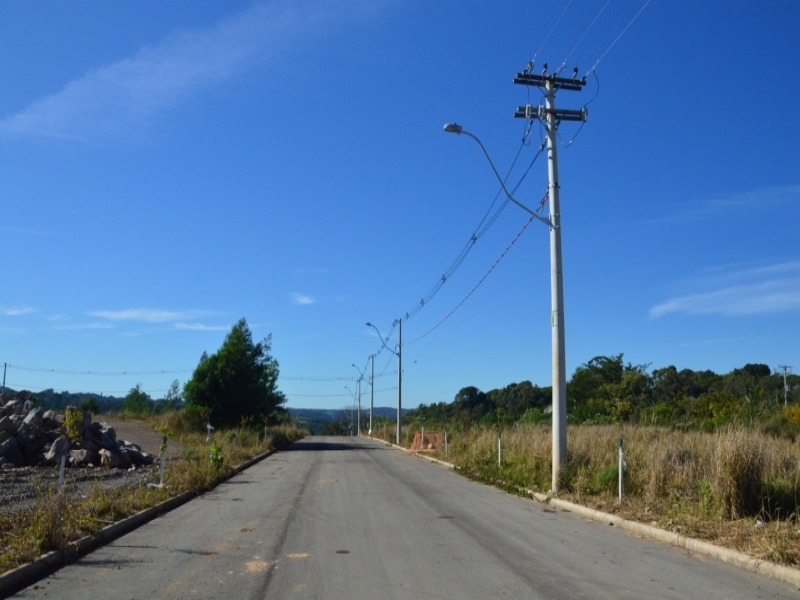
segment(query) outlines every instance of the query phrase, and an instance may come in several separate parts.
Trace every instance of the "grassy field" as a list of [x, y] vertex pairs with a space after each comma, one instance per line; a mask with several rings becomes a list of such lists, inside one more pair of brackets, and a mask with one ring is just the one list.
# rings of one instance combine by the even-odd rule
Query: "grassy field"
[[[166, 471], [164, 488], [140, 487], [134, 490], [108, 490], [97, 484], [83, 500], [67, 502], [64, 496], [53, 489], [43, 491], [38, 499], [36, 509], [26, 514], [0, 516], [0, 573], [29, 562], [50, 551], [70, 548], [70, 543], [95, 532], [112, 523], [188, 491], [199, 493], [209, 490], [218, 482], [228, 476], [233, 468], [258, 455], [299, 439], [305, 432], [286, 426], [268, 428], [266, 440], [263, 430], [255, 431], [244, 429], [214, 432], [212, 445], [206, 444], [206, 434], [184, 431], [178, 415], [173, 413], [138, 422], [152, 430], [168, 432], [170, 438], [179, 441], [183, 447], [182, 456], [169, 462]], [[158, 470], [153, 470], [153, 483], [159, 483]]]
[[[568, 429], [568, 464], [561, 474], [558, 497], [685, 535], [739, 550], [754, 557], [792, 566], [800, 566], [800, 525], [798, 521], [798, 504], [800, 500], [800, 443], [738, 428], [712, 433], [671, 431], [661, 427], [579, 426]], [[551, 429], [543, 426], [522, 426], [502, 430], [502, 464], [498, 465], [498, 429], [476, 429], [448, 432], [447, 456], [441, 447], [429, 454], [455, 464], [458, 470], [467, 476], [518, 494], [529, 494], [529, 490], [546, 493], [551, 489]], [[618, 501], [618, 454], [620, 435], [624, 441], [623, 502]], [[404, 430], [403, 439], [407, 448], [416, 431]]]

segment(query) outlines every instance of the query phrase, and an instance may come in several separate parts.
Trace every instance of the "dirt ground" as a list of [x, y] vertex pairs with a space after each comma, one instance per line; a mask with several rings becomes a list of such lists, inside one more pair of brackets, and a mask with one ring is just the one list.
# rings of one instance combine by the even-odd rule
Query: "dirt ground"
[[[163, 434], [153, 430], [141, 421], [127, 421], [102, 415], [95, 415], [92, 422], [106, 423], [115, 429], [116, 439], [132, 442], [154, 457], [153, 465], [132, 469], [110, 469], [95, 467], [68, 468], [65, 473], [64, 485], [69, 498], [85, 498], [96, 484], [106, 489], [118, 489], [135, 488], [143, 484], [157, 482], [160, 462], [160, 449], [163, 442]], [[34, 509], [38, 499], [55, 487], [58, 480], [58, 468], [53, 465], [10, 469], [0, 469], [0, 515], [23, 513]], [[184, 447], [175, 440], [169, 440], [167, 446], [167, 458], [171, 461], [180, 459]]]
[[[123, 420], [103, 415], [93, 416], [93, 421], [107, 424], [115, 430], [117, 440], [125, 440], [140, 446], [143, 451], [154, 456], [157, 462], [160, 455], [160, 450], [163, 440], [163, 435], [159, 432], [150, 428], [143, 421]], [[184, 448], [177, 440], [168, 440], [167, 447], [167, 460], [181, 457]]]

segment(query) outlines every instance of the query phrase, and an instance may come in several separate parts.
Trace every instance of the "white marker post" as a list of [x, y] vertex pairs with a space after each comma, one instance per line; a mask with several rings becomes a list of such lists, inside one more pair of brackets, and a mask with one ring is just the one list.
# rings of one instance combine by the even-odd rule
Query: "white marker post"
[[57, 488], [57, 492], [61, 491], [64, 483], [65, 473], [65, 469], [68, 444], [67, 444], [61, 454], [58, 478]]
[[618, 501], [621, 505], [623, 497], [623, 472], [624, 468], [623, 447], [623, 437], [621, 434], [619, 438], [618, 465]]
[[164, 481], [166, 461], [167, 447], [167, 437], [163, 436], [163, 442], [161, 448], [160, 475], [160, 482], [157, 484], [150, 483], [146, 486], [149, 488], [156, 488], [160, 489], [164, 487]]

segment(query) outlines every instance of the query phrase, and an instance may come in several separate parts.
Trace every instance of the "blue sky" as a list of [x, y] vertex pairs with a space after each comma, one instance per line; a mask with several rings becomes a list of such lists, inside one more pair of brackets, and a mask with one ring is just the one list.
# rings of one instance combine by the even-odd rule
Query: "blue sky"
[[[236, 320], [246, 318], [257, 340], [270, 333], [289, 407], [339, 408], [351, 403], [356, 378], [382, 344], [367, 320], [397, 344], [394, 320], [403, 316], [403, 406], [450, 400], [468, 384], [486, 391], [527, 379], [541, 386], [551, 385], [549, 231], [513, 204], [504, 207], [490, 166], [472, 139], [442, 132], [444, 123], [456, 121], [480, 138], [519, 201], [536, 209], [547, 186], [547, 160], [535, 157], [542, 139], [541, 125], [513, 118], [518, 105], [542, 103], [540, 92], [511, 83], [530, 61], [589, 74], [584, 90], [558, 92], [557, 106], [588, 109], [588, 122], [558, 128], [564, 272], [567, 375], [595, 356], [622, 353], [631, 363], [728, 372], [747, 363], [800, 366], [797, 341], [800, 322], [800, 178], [797, 64], [800, 8], [795, 1], [753, 2], [666, 0], [541, 2], [466, 0], [95, 2], [56, 3], [12, 1], [0, 3], [0, 181], [3, 251], [0, 336], [9, 387], [123, 394], [137, 384], [158, 399], [175, 379], [185, 383], [204, 351], [215, 352]], [[375, 359], [375, 404], [395, 406], [397, 359], [385, 349]], [[465, 247], [471, 248], [458, 268], [450, 269]]]

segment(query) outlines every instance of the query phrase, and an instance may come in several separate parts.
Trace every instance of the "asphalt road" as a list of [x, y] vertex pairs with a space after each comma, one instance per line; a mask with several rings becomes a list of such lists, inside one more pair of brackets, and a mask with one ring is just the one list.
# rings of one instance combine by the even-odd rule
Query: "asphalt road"
[[309, 438], [261, 462], [215, 489], [100, 549], [19, 593], [15, 598], [126, 599], [140, 598], [313, 599], [339, 600], [368, 599], [593, 599], [629, 598], [666, 599], [798, 599], [797, 589], [714, 561], [688, 556], [683, 551], [627, 535], [618, 529], [593, 522], [470, 481], [442, 467], [372, 441], [350, 438]]

